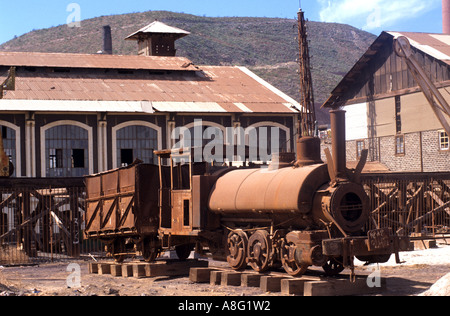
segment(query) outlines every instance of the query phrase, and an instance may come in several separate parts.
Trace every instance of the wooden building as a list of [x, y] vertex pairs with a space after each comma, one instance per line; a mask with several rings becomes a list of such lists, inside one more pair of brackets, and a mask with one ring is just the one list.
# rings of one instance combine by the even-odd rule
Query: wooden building
[[397, 56], [393, 47], [394, 38], [405, 35], [409, 40], [415, 56], [446, 100], [450, 103], [450, 35], [438, 34], [383, 32], [337, 86], [324, 106], [330, 108], [345, 107], [346, 113], [347, 147], [347, 157], [351, 160], [357, 160], [363, 149], [369, 149], [369, 160], [383, 164], [391, 171], [400, 172], [423, 172], [446, 171], [450, 170], [450, 145], [449, 138], [435, 115], [421, 90], [408, 69], [405, 60]]
[[176, 127], [192, 128], [196, 119], [201, 119], [203, 126], [212, 127], [224, 133], [227, 127], [257, 128], [266, 127], [277, 127], [280, 131], [280, 149], [286, 151], [294, 150], [297, 119], [299, 104], [291, 98], [243, 67], [220, 66], [195, 66], [188, 58], [176, 57], [175, 41], [190, 33], [156, 22], [131, 35], [128, 39], [138, 41], [139, 56], [123, 56], [107, 54], [80, 54], [0, 52], [0, 74], [6, 73], [10, 66], [16, 67], [16, 91], [6, 91], [0, 102], [0, 123], [5, 150], [15, 165], [15, 177], [73, 177], [100, 172], [127, 164], [138, 158], [148, 163], [156, 163], [153, 153], [155, 149], [171, 148], [175, 140], [170, 137]]

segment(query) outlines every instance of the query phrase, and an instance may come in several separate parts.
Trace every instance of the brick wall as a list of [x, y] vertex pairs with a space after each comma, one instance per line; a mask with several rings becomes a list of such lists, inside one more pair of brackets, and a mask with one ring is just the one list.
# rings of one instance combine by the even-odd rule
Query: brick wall
[[424, 171], [429, 172], [450, 171], [450, 152], [440, 150], [439, 145], [439, 131], [427, 131], [422, 133], [423, 160]]
[[[450, 151], [444, 151], [440, 150], [439, 141], [439, 130], [428, 131], [404, 134], [405, 144], [405, 155], [396, 155], [396, 140], [395, 136], [379, 137], [372, 141], [365, 139], [364, 142], [365, 149], [369, 149], [369, 157], [368, 161], [379, 161], [385, 165], [390, 170], [394, 172], [446, 172], [450, 171]], [[355, 139], [347, 142], [347, 161], [358, 161], [356, 152], [357, 148]]]

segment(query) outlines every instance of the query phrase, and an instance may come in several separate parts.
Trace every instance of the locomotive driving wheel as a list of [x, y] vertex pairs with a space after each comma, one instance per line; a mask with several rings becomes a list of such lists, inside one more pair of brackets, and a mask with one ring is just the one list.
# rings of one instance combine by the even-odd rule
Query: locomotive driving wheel
[[268, 270], [270, 266], [270, 262], [272, 250], [271, 242], [270, 241], [268, 232], [264, 230], [258, 230], [249, 238], [248, 247], [248, 261], [250, 265], [255, 271], [260, 272], [264, 272]]
[[307, 271], [308, 265], [298, 265], [295, 259], [295, 255], [296, 245], [292, 240], [289, 240], [289, 235], [282, 241], [281, 250], [281, 259], [282, 265], [285, 271], [290, 275], [296, 277], [303, 275]]
[[334, 258], [330, 258], [325, 265], [322, 266], [322, 267], [325, 272], [327, 276], [334, 276], [338, 275], [344, 270], [343, 259], [341, 258], [338, 259]]
[[231, 267], [235, 270], [240, 270], [244, 269], [247, 265], [247, 258], [248, 238], [246, 233], [242, 230], [238, 229], [239, 230], [234, 230], [229, 233], [227, 241], [228, 252], [227, 261]]

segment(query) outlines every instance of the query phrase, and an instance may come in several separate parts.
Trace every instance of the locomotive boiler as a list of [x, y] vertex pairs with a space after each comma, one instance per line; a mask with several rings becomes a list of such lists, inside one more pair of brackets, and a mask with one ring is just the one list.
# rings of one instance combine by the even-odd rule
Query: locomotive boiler
[[301, 137], [298, 142], [296, 160], [287, 154], [280, 154], [278, 167], [271, 166], [267, 169], [255, 168], [218, 167], [205, 163], [193, 163], [192, 149], [156, 151], [160, 167], [138, 164], [86, 178], [87, 192], [86, 237], [103, 240], [116, 261], [123, 261], [127, 256], [141, 254], [148, 261], [154, 261], [162, 250], [175, 249], [179, 259], [186, 259], [193, 249], [199, 254], [226, 261], [235, 270], [245, 269], [249, 265], [258, 272], [263, 272], [272, 267], [282, 266], [289, 275], [301, 276], [309, 266], [321, 266], [327, 274], [339, 274], [345, 267], [353, 267], [353, 257], [370, 262], [382, 262], [388, 260], [391, 254], [407, 248], [407, 241], [393, 235], [390, 230], [365, 231], [366, 224], [370, 217], [369, 199], [358, 179], [365, 162], [365, 154], [355, 170], [346, 170], [345, 143], [345, 111], [331, 111], [331, 119], [333, 134], [333, 157], [327, 152], [327, 163], [322, 162], [320, 155], [320, 140], [313, 137]]

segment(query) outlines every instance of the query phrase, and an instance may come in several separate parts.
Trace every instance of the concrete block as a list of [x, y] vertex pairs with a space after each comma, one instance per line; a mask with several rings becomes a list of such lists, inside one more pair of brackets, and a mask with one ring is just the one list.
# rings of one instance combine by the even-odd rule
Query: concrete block
[[133, 265], [131, 264], [122, 264], [121, 266], [122, 270], [122, 274], [121, 272], [122, 277], [133, 277]]
[[208, 261], [201, 260], [171, 261], [170, 260], [165, 262], [164, 261], [147, 264], [146, 269], [146, 276], [150, 277], [163, 276], [189, 276], [191, 268], [200, 267], [208, 267]]
[[98, 263], [96, 262], [90, 262], [89, 265], [89, 273], [92, 274], [98, 274]]
[[417, 250], [424, 250], [432, 248], [436, 248], [437, 246], [436, 240], [417, 240], [415, 241], [414, 242], [414, 249]]
[[240, 286], [241, 284], [241, 273], [235, 272], [223, 272], [221, 276], [221, 285], [224, 286]]
[[314, 279], [308, 278], [298, 278], [294, 279], [285, 279], [281, 280], [281, 293], [285, 295], [304, 295], [304, 291], [305, 283], [307, 282], [316, 281], [320, 280], [318, 278]]
[[380, 293], [382, 289], [386, 287], [386, 280], [383, 278], [380, 279], [380, 287], [372, 286], [371, 288], [368, 284], [366, 277], [359, 277], [353, 283], [348, 279], [330, 279], [326, 281], [314, 281], [305, 283], [304, 292], [304, 296], [341, 296], [364, 295]]
[[103, 275], [110, 274], [111, 273], [110, 268], [111, 264], [109, 263], [99, 263], [98, 266], [98, 273], [99, 275]]
[[147, 264], [134, 264], [132, 265], [133, 269], [133, 277], [138, 278], [142, 278], [147, 276], [146, 273], [146, 268]]
[[330, 286], [329, 282], [325, 281], [309, 281], [304, 284], [304, 296], [335, 296], [335, 292], [334, 289], [330, 288]]
[[211, 271], [210, 276], [210, 285], [220, 285], [221, 283], [221, 279], [223, 271], [217, 270], [213, 271]]
[[241, 276], [241, 285], [247, 287], [260, 287], [260, 284], [262, 275], [258, 274], [243, 273]]
[[288, 277], [274, 276], [262, 276], [261, 279], [260, 287], [262, 291], [267, 292], [280, 292], [281, 290], [281, 280], [285, 279]]
[[111, 264], [110, 267], [110, 274], [113, 276], [118, 277], [122, 276], [122, 265], [120, 264]]
[[210, 279], [211, 271], [215, 271], [215, 269], [213, 268], [206, 268], [200, 267], [202, 268], [190, 268], [189, 278], [191, 282], [196, 283], [209, 283]]

